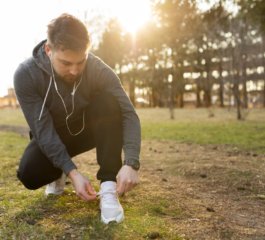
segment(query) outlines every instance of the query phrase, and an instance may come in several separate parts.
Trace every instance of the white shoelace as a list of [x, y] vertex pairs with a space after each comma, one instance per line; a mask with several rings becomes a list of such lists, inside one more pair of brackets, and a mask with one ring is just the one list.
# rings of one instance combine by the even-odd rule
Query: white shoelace
[[97, 193], [97, 197], [98, 195], [101, 199], [102, 197], [102, 201], [107, 202], [110, 204], [114, 204], [117, 205], [118, 203], [117, 199], [118, 201], [117, 192], [114, 190], [108, 190], [104, 191], [100, 191]]

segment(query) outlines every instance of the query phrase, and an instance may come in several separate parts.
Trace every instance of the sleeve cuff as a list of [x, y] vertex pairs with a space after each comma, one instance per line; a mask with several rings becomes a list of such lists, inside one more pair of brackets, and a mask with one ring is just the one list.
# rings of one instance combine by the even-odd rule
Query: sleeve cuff
[[69, 161], [62, 166], [62, 170], [67, 176], [71, 170], [76, 169], [77, 169], [76, 165], [71, 161]]

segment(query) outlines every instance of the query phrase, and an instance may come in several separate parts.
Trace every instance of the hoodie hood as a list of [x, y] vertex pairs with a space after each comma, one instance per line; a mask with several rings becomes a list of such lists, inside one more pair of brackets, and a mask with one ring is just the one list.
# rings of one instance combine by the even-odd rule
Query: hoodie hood
[[52, 74], [50, 62], [50, 60], [46, 53], [44, 49], [45, 44], [47, 41], [48, 40], [43, 40], [37, 45], [36, 46], [33, 50], [33, 58], [36, 64], [43, 70], [51, 76]]
[[43, 103], [41, 109], [40, 114], [38, 119], [41, 120], [41, 119], [46, 101], [50, 90], [51, 88], [53, 78], [52, 77], [52, 72], [50, 60], [46, 53], [45, 52], [44, 47], [47, 40], [42, 40], [33, 50], [33, 58], [38, 67], [47, 73], [50, 77], [49, 85], [48, 86]]

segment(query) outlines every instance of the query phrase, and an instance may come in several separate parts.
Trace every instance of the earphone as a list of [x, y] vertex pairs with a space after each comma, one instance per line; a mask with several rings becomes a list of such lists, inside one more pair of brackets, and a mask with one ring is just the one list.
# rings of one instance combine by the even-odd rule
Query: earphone
[[[85, 127], [85, 115], [83, 110], [83, 122], [82, 127], [77, 133], [73, 133], [70, 128], [68, 124], [68, 120], [72, 115], [73, 114], [75, 109], [74, 100], [75, 94], [78, 88], [82, 81], [83, 75], [81, 76], [80, 81], [79, 79], [77, 86], [75, 81], [73, 88], [73, 89], [71, 93], [72, 99], [72, 110], [69, 114], [62, 96], [61, 95], [58, 89], [58, 87], [56, 81], [53, 67], [50, 58], [50, 64], [52, 73], [52, 77], [54, 84], [55, 89], [57, 93], [57, 94], [60, 98], [64, 107], [66, 114], [66, 119], [65, 117], [66, 125], [70, 135], [75, 136], [79, 135], [84, 129]], [[49, 57], [51, 57], [51, 54], [49, 54]]]
[[[78, 86], [79, 86], [81, 79], [80, 80], [77, 86], [76, 85], [76, 81], [74, 84], [73, 89], [71, 93], [72, 96], [74, 96]], [[59, 93], [59, 92], [56, 81], [54, 79], [54, 85], [57, 93]], [[53, 80], [54, 78], [54, 73], [53, 75]]]

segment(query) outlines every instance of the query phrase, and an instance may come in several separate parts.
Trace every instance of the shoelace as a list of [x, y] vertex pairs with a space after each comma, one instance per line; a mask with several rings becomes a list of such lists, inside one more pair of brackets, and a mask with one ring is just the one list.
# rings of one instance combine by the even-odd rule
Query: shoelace
[[114, 190], [107, 190], [105, 191], [99, 191], [97, 194], [97, 196], [102, 198], [103, 201], [106, 201], [111, 204], [117, 204], [117, 192]]

